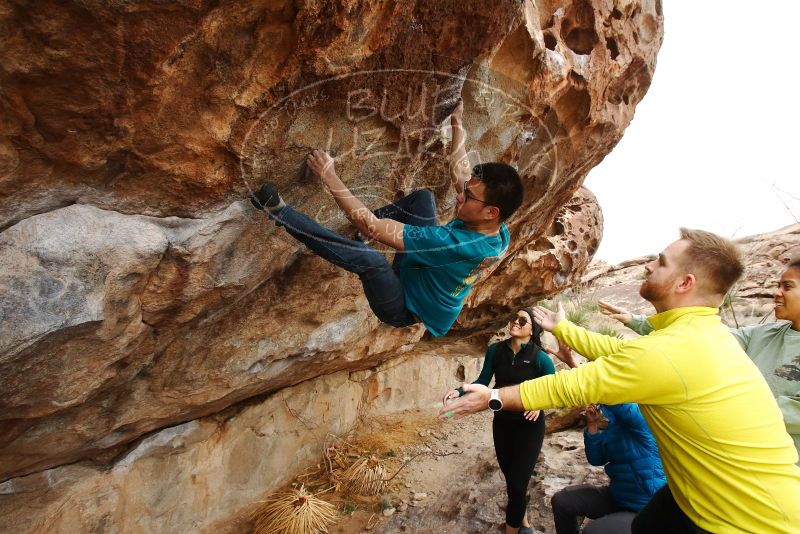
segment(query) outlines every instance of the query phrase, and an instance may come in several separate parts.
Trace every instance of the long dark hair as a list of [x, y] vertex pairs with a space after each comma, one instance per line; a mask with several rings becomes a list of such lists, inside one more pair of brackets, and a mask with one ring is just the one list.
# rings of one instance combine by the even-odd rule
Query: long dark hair
[[540, 350], [542, 347], [541, 337], [543, 333], [543, 330], [541, 326], [533, 320], [534, 315], [532, 307], [522, 307], [519, 311], [523, 311], [529, 315], [532, 325], [532, 330], [531, 343], [534, 343]]

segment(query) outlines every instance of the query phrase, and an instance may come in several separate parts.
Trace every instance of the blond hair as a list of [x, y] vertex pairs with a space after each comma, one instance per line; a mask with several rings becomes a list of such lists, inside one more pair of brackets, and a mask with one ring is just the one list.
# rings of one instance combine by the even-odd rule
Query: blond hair
[[680, 228], [680, 238], [688, 242], [689, 246], [685, 252], [684, 259], [684, 267], [691, 271], [698, 271], [707, 276], [702, 280], [698, 280], [700, 286], [704, 288], [710, 293], [724, 295], [743, 274], [744, 268], [739, 249], [732, 241], [703, 230]]

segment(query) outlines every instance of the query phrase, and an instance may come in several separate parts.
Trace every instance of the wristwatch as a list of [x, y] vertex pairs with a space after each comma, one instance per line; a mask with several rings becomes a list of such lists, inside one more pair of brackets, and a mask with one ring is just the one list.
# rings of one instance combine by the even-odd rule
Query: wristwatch
[[502, 399], [501, 401], [500, 396], [499, 389], [491, 389], [490, 399], [488, 402], [488, 406], [491, 410], [496, 412], [502, 410], [503, 406]]

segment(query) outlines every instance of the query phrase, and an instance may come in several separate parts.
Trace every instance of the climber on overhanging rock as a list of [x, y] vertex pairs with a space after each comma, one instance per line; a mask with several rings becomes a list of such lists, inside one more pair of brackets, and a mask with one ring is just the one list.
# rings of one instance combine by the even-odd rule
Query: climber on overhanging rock
[[372, 311], [383, 322], [396, 327], [402, 327], [421, 322], [435, 336], [445, 335], [457, 318], [465, 298], [482, 271], [498, 260], [508, 247], [509, 233], [504, 221], [520, 207], [523, 196], [523, 183], [512, 166], [500, 163], [477, 164], [470, 174], [461, 121], [463, 105], [459, 103], [451, 118], [453, 137], [450, 159], [451, 180], [457, 192], [456, 217], [444, 226], [436, 225], [436, 209], [434, 195], [427, 189], [417, 190], [393, 203], [372, 212], [350, 192], [335, 172], [333, 159], [325, 151], [315, 150], [308, 156], [307, 164], [318, 175], [341, 209], [362, 235], [376, 240], [397, 250], [392, 266], [384, 256], [360, 240], [351, 240], [333, 232], [283, 202], [274, 184], [266, 181], [250, 199], [255, 207], [267, 210], [276, 223], [322, 258], [359, 276]]

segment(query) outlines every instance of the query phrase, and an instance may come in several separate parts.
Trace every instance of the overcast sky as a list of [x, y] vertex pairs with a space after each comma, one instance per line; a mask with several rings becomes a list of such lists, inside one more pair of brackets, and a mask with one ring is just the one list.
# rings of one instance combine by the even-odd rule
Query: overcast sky
[[707, 0], [700, 1], [668, 0], [664, 1], [665, 39], [659, 54], [653, 82], [619, 144], [589, 175], [584, 184], [595, 193], [604, 212], [605, 226], [603, 240], [595, 257], [613, 263], [658, 251], [675, 239], [680, 226], [706, 229], [731, 238], [771, 231], [800, 220], [800, 172], [797, 161], [800, 150], [800, 92], [797, 59], [799, 38], [800, 2], [793, 0], [765, 0], [758, 2]]

